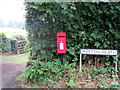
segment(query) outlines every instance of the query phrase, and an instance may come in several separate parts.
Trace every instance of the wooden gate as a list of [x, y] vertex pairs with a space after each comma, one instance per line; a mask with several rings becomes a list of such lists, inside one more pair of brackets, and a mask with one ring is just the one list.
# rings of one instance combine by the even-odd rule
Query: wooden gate
[[27, 43], [25, 40], [20, 40], [22, 41], [16, 41], [15, 48], [15, 50], [16, 54], [20, 54], [28, 51], [27, 47], [26, 49], [25, 46]]

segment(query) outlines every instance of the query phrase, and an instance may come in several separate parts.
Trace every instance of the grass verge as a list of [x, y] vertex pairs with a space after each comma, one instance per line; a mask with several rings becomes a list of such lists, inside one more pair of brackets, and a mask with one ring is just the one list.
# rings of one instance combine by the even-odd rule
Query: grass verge
[[28, 60], [27, 56], [26, 58], [24, 58], [14, 61], [8, 62], [11, 64], [20, 64], [24, 63], [28, 61]]
[[19, 54], [8, 56], [2, 56], [4, 55], [0, 56], [1, 59], [0, 60], [7, 60], [18, 57], [26, 55], [29, 55], [29, 53], [22, 53], [24, 54]]

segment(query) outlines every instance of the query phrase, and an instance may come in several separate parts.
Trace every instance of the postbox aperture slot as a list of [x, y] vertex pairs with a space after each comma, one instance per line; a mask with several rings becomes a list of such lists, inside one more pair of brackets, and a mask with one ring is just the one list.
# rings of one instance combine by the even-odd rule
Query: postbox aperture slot
[[66, 36], [59, 36], [57, 37], [62, 37], [62, 38]]

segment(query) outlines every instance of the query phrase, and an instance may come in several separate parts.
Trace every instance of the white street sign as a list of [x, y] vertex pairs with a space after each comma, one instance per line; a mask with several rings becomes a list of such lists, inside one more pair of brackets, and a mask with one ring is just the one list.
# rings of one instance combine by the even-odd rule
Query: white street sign
[[117, 55], [117, 50], [108, 50], [96, 49], [81, 49], [80, 53], [81, 51], [81, 54], [85, 54], [96, 55]]

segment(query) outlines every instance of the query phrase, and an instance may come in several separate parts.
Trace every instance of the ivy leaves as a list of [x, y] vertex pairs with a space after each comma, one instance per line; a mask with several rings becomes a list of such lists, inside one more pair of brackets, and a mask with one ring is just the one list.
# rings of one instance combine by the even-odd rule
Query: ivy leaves
[[[120, 9], [118, 9], [119, 5], [119, 3], [86, 3], [76, 2], [78, 3], [72, 2], [66, 3], [60, 2], [57, 3], [53, 2], [35, 3], [31, 3], [29, 2], [25, 7], [29, 6], [30, 7], [25, 10], [27, 10], [26, 23], [26, 27], [29, 32], [29, 38], [31, 46], [30, 47], [41, 51], [37, 54], [41, 56], [41, 58], [50, 59], [49, 57], [53, 58], [58, 58], [58, 54], [56, 52], [56, 33], [59, 32], [66, 32], [67, 34], [67, 51], [66, 56], [68, 61], [75, 59], [75, 61], [79, 59], [76, 59], [79, 54], [79, 52], [78, 54], [80, 48], [89, 48], [108, 49], [116, 49], [120, 50], [120, 45], [119, 38], [120, 40], [119, 26], [120, 20], [119, 15]], [[53, 48], [52, 44], [53, 45], [55, 46]], [[43, 53], [42, 49], [43, 50], [45, 51]], [[50, 53], [49, 54], [49, 55], [46, 54]]]

